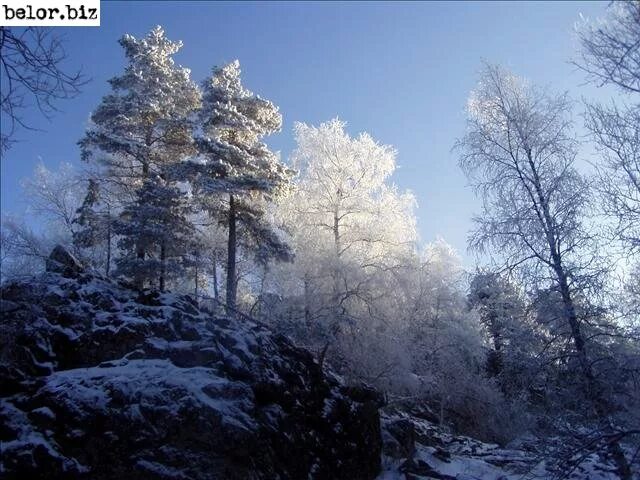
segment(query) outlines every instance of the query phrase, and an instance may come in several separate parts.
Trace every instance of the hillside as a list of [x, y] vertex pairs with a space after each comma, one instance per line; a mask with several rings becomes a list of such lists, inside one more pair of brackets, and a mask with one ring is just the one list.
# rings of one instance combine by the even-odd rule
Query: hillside
[[339, 478], [360, 479], [372, 478], [379, 470], [381, 448], [377, 394], [365, 388], [347, 388], [331, 375], [324, 374], [307, 351], [294, 347], [285, 337], [272, 335], [265, 327], [250, 322], [217, 317], [198, 309], [191, 297], [136, 291], [83, 271], [64, 250], [56, 249], [46, 274], [26, 282], [5, 285], [2, 290], [2, 344], [0, 369], [0, 414], [3, 478], [75, 478], [114, 479], [118, 478], [161, 479]]
[[[2, 343], [0, 355], [0, 471], [6, 479], [119, 479], [123, 478], [158, 479], [314, 479], [443, 480], [553, 478], [547, 458], [534, 437], [505, 448], [457, 435], [441, 425], [426, 405], [383, 405], [382, 396], [366, 386], [348, 386], [328, 370], [323, 371], [310, 353], [255, 321], [217, 316], [199, 307], [190, 296], [137, 290], [86, 271], [61, 247], [54, 249], [44, 275], [2, 286]], [[593, 454], [567, 478], [604, 480], [615, 477], [615, 470]]]

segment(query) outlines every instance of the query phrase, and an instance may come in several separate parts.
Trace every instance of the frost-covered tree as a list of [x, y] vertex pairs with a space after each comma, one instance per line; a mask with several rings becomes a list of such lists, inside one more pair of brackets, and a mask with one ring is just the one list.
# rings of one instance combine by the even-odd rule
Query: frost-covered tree
[[43, 163], [39, 163], [34, 170], [33, 176], [24, 180], [22, 185], [28, 206], [28, 212], [38, 218], [47, 229], [50, 235], [55, 236], [57, 242], [71, 247], [73, 235], [77, 227], [74, 223], [75, 212], [82, 200], [83, 190], [83, 183], [81, 177], [71, 164], [62, 162], [57, 170], [52, 170], [46, 167]]
[[587, 103], [586, 125], [593, 135], [602, 157], [597, 165], [599, 175], [598, 188], [601, 194], [603, 212], [614, 220], [613, 236], [622, 242], [625, 247], [636, 253], [640, 250], [640, 96], [640, 7], [640, 3], [636, 1], [618, 1], [610, 3], [606, 16], [601, 20], [581, 23], [578, 33], [581, 43], [581, 58], [575, 63], [588, 74], [588, 79], [600, 86], [611, 85], [617, 88], [623, 95], [621, 102], [608, 104]]
[[532, 283], [551, 282], [561, 299], [562, 313], [567, 326], [566, 337], [570, 339], [581, 377], [583, 388], [604, 433], [612, 437], [607, 449], [614, 459], [620, 478], [631, 479], [630, 466], [616, 437], [616, 429], [609, 416], [613, 406], [600, 378], [595, 375], [592, 356], [594, 348], [592, 339], [585, 335], [585, 318], [581, 318], [577, 303], [578, 295], [597, 297], [599, 283], [604, 275], [599, 268], [592, 235], [585, 229], [585, 217], [588, 213], [589, 185], [574, 167], [577, 148], [569, 117], [570, 103], [565, 95], [557, 96], [531, 86], [499, 67], [486, 65], [482, 71], [478, 87], [469, 97], [467, 134], [457, 143], [462, 168], [483, 199], [483, 212], [475, 219], [477, 228], [472, 237], [471, 246], [481, 251], [494, 248], [509, 267], [518, 269]]
[[75, 246], [80, 249], [100, 249], [104, 248], [104, 258], [100, 260], [104, 267], [105, 275], [109, 277], [112, 260], [113, 227], [115, 219], [111, 212], [110, 200], [101, 194], [99, 182], [95, 179], [89, 178], [86, 195], [81, 205], [76, 211], [76, 215], [73, 221], [78, 227], [73, 233], [73, 241]]
[[292, 156], [293, 165], [300, 173], [297, 191], [290, 201], [291, 226], [296, 229], [296, 237], [300, 243], [298, 250], [315, 251], [332, 267], [331, 277], [333, 314], [337, 319], [346, 314], [345, 308], [351, 298], [358, 295], [358, 279], [348, 279], [348, 274], [342, 267], [353, 261], [360, 268], [381, 271], [392, 268], [398, 263], [398, 256], [412, 251], [417, 237], [413, 212], [415, 200], [409, 192], [401, 193], [388, 181], [395, 168], [395, 151], [390, 147], [378, 143], [365, 132], [354, 138], [345, 133], [345, 122], [335, 119], [315, 127], [300, 123], [295, 126], [297, 147]]
[[4, 279], [31, 275], [43, 270], [46, 259], [56, 244], [60, 244], [74, 251], [73, 238], [78, 226], [73, 222], [76, 209], [80, 206], [84, 192], [84, 179], [69, 163], [63, 163], [55, 170], [47, 168], [43, 163], [39, 163], [34, 170], [33, 175], [21, 182], [28, 214], [31, 221], [4, 214], [2, 220], [2, 274]]
[[43, 271], [46, 260], [53, 246], [46, 237], [33, 231], [24, 221], [7, 215], [3, 215], [0, 224], [0, 282], [26, 277]]
[[336, 118], [317, 127], [297, 123], [294, 128], [297, 146], [292, 156], [293, 165], [300, 173], [298, 192], [293, 202], [300, 205], [296, 212], [306, 225], [319, 231], [321, 235], [330, 237], [332, 250], [338, 258], [350, 250], [369, 251], [373, 255], [394, 246], [412, 247], [416, 238], [415, 220], [411, 214], [414, 203], [413, 196], [409, 193], [400, 194], [388, 179], [396, 168], [394, 148], [377, 143], [370, 135], [363, 133], [353, 139], [345, 130], [345, 123]]
[[414, 198], [410, 193], [400, 193], [388, 180], [395, 167], [395, 152], [391, 147], [379, 144], [365, 133], [353, 138], [345, 130], [345, 123], [336, 119], [317, 126], [295, 124], [297, 147], [292, 156], [293, 166], [300, 172], [295, 192], [280, 205], [279, 216], [290, 232], [296, 255], [295, 262], [271, 273], [269, 291], [280, 294], [284, 299], [281, 317], [301, 341], [317, 350], [320, 361], [329, 353], [333, 366], [341, 365], [362, 378], [382, 380], [394, 374], [395, 360], [391, 360], [394, 341], [385, 324], [389, 314], [385, 294], [394, 290], [397, 280], [414, 252], [416, 236], [413, 212]]
[[[192, 247], [193, 226], [189, 220], [189, 208], [182, 191], [160, 178], [148, 178], [141, 188], [136, 191], [136, 200], [124, 208], [113, 231], [122, 237], [118, 243], [123, 252], [116, 262], [119, 274], [129, 278], [138, 286], [157, 281], [159, 291], [164, 291], [168, 281], [181, 276], [185, 268], [185, 262]], [[141, 259], [137, 254], [141, 247], [150, 254]]]
[[145, 38], [139, 39], [125, 34], [119, 41], [124, 50], [127, 61], [124, 73], [109, 80], [111, 92], [103, 98], [96, 110], [92, 113], [90, 126], [79, 143], [84, 159], [93, 158], [106, 166], [105, 177], [124, 186], [138, 186], [151, 174], [160, 174], [163, 166], [174, 164], [194, 152], [191, 115], [200, 106], [200, 92], [190, 78], [190, 71], [186, 68], [176, 65], [172, 57], [181, 49], [182, 43], [169, 40], [161, 27], [157, 26]]
[[468, 296], [469, 306], [478, 311], [481, 322], [486, 329], [492, 344], [492, 349], [488, 357], [487, 368], [490, 375], [497, 376], [503, 371], [505, 361], [504, 356], [508, 343], [513, 339], [509, 337], [517, 323], [523, 321], [524, 313], [524, 305], [516, 290], [507, 280], [500, 275], [492, 272], [477, 272], [473, 277], [470, 284], [470, 291]]
[[226, 293], [226, 302], [230, 315], [234, 314], [238, 286], [237, 267], [238, 247], [244, 244], [257, 249], [260, 259], [264, 260], [268, 258], [285, 259], [290, 258], [290, 251], [269, 219], [269, 203], [287, 188], [292, 172], [281, 162], [277, 153], [272, 152], [262, 140], [264, 136], [280, 131], [282, 119], [277, 107], [273, 103], [253, 94], [242, 85], [240, 66], [237, 60], [225, 66], [214, 70], [212, 76], [204, 82], [203, 104], [200, 113], [202, 136], [198, 142], [200, 158], [183, 169], [190, 180], [196, 196], [202, 198], [214, 218], [218, 218], [227, 230]]
[[581, 57], [575, 64], [589, 75], [590, 80], [601, 86], [612, 84], [629, 93], [640, 93], [640, 47], [638, 40], [640, 33], [640, 3], [636, 1], [612, 1], [608, 6], [608, 12], [604, 18], [593, 21], [584, 21], [578, 25], [578, 35], [582, 45]]
[[489, 342], [489, 350], [487, 356], [487, 372], [489, 376], [497, 378], [503, 392], [509, 397], [522, 396], [539, 396], [538, 379], [544, 346], [541, 338], [542, 334], [536, 324], [532, 322], [528, 313], [526, 299], [522, 291], [513, 280], [504, 273], [499, 273], [488, 270], [477, 270], [471, 279], [467, 299], [470, 309], [478, 314], [480, 322]]
[[[173, 202], [182, 202], [172, 196], [182, 194], [169, 183], [180, 179], [171, 172], [173, 168], [195, 152], [193, 137], [193, 117], [201, 98], [199, 90], [190, 78], [190, 71], [175, 64], [173, 58], [183, 44], [167, 39], [162, 27], [155, 27], [145, 38], [137, 39], [130, 35], [123, 36], [120, 43], [125, 52], [127, 63], [124, 73], [110, 80], [111, 90], [91, 116], [91, 124], [85, 135], [79, 142], [84, 159], [95, 159], [101, 167], [100, 187], [123, 202], [114, 208], [123, 212], [118, 233], [130, 238], [120, 240], [126, 248], [125, 258], [121, 259], [119, 271], [133, 274], [130, 267], [135, 263], [130, 257], [133, 247], [141, 269], [146, 271], [132, 277], [139, 279], [149, 278], [149, 271], [156, 269], [155, 264], [167, 249], [172, 249], [171, 231], [164, 232], [161, 241], [150, 241], [147, 230], [123, 225], [127, 218], [135, 219], [138, 226], [160, 221], [169, 224], [175, 213], [171, 211], [160, 213], [161, 207], [174, 208]], [[158, 218], [146, 221], [137, 210], [143, 199], [149, 202], [147, 213], [154, 211]], [[155, 193], [165, 197], [154, 199], [150, 197]], [[143, 266], [145, 258], [149, 259], [148, 268]], [[161, 252], [150, 251], [154, 247], [161, 248]], [[181, 235], [180, 228], [175, 234]], [[173, 199], [168, 201], [167, 195]]]

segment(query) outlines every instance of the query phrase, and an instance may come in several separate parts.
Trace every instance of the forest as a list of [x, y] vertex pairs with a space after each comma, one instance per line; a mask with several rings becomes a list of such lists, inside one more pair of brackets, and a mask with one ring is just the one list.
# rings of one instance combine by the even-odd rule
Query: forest
[[[588, 84], [610, 88], [619, 96], [606, 102], [575, 98], [552, 86], [539, 86], [490, 61], [479, 63], [475, 89], [469, 92], [465, 112], [466, 128], [451, 145], [479, 205], [467, 241], [477, 264], [467, 269], [458, 253], [443, 238], [426, 244], [419, 236], [415, 195], [392, 181], [399, 153], [337, 116], [316, 125], [297, 121], [292, 132], [296, 147], [287, 159], [268, 146], [269, 137], [283, 129], [280, 107], [245, 85], [239, 60], [211, 67], [209, 77], [198, 79], [173, 59], [184, 46], [158, 25], [141, 38], [126, 34], [119, 39], [125, 68], [110, 79], [106, 96], [95, 100], [85, 132], [77, 141], [80, 162], [61, 164], [57, 170], [41, 164], [22, 184], [31, 218], [2, 213], [2, 290], [7, 299], [12, 285], [28, 284], [46, 272], [51, 252], [59, 246], [95, 277], [137, 292], [189, 297], [207, 315], [261, 326], [310, 352], [314, 362], [346, 385], [366, 385], [378, 391], [386, 408], [429, 410], [434, 424], [488, 444], [513, 445], [523, 438], [533, 438], [549, 469], [536, 478], [640, 478], [640, 469], [640, 2], [610, 3], [603, 18], [577, 26], [579, 49], [575, 66]], [[11, 151], [13, 128], [21, 126], [12, 89], [2, 91], [2, 112], [16, 120], [11, 126], [3, 120], [2, 151]], [[48, 91], [46, 101], [64, 98], [83, 86], [72, 74]], [[11, 31], [3, 27], [2, 66], [12, 68], [8, 47]], [[579, 468], [595, 458], [608, 468], [606, 477]], [[597, 162], [586, 162], [580, 157], [585, 142], [597, 152]], [[414, 476], [405, 478], [494, 478], [477, 476]], [[11, 340], [3, 333], [3, 360]], [[587, 139], [579, 134], [578, 124], [588, 132]], [[196, 475], [170, 478], [210, 478]]]

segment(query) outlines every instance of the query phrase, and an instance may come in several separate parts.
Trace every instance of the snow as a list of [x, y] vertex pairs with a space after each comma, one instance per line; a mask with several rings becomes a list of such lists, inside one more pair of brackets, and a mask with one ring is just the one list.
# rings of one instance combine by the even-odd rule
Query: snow
[[137, 466], [146, 471], [157, 475], [162, 478], [185, 479], [191, 478], [181, 470], [169, 467], [160, 463], [141, 459], [137, 461]]
[[[167, 415], [179, 415], [180, 406], [188, 401], [192, 401], [218, 412], [224, 421], [245, 429], [252, 429], [256, 426], [250, 415], [252, 404], [252, 394], [245, 384], [228, 380], [218, 376], [215, 370], [203, 367], [179, 368], [167, 360], [125, 360], [118, 364], [107, 367], [95, 367], [69, 370], [56, 372], [47, 378], [45, 389], [76, 405], [78, 412], [97, 409], [108, 413], [111, 401], [110, 392], [116, 391], [130, 399], [137, 399], [138, 404], [161, 405], [167, 409]], [[179, 403], [165, 395], [176, 387], [186, 395]], [[138, 417], [139, 412], [131, 411], [132, 417]], [[140, 385], [145, 385], [144, 391], [140, 389]]]
[[[32, 453], [39, 447], [44, 448], [50, 456], [61, 461], [63, 466], [64, 471], [74, 470], [82, 473], [90, 471], [86, 467], [82, 465], [74, 458], [68, 458], [60, 454], [54, 440], [49, 440], [48, 435], [34, 430], [26, 417], [26, 414], [4, 399], [0, 399], [0, 415], [5, 419], [9, 419], [6, 427], [18, 433], [16, 438], [10, 441], [0, 441], [0, 451], [4, 456], [15, 450], [27, 453], [35, 466], [35, 460]], [[49, 409], [38, 409], [43, 413], [53, 415]], [[0, 473], [3, 472], [0, 465]]]
[[[527, 480], [555, 478], [556, 474], [545, 452], [534, 452], [533, 446], [541, 444], [540, 439], [530, 436], [524, 436], [511, 442], [509, 447], [503, 448], [496, 444], [487, 443], [468, 437], [448, 433], [445, 428], [437, 426], [426, 420], [413, 417], [406, 414], [382, 415], [383, 439], [391, 434], [386, 429], [384, 425], [398, 419], [411, 419], [419, 438], [428, 438], [430, 443], [441, 446], [437, 447], [424, 445], [417, 439], [415, 452], [412, 457], [412, 463], [422, 465], [426, 464], [435, 475], [446, 475], [457, 480]], [[574, 471], [565, 478], [572, 480], [617, 480], [617, 475], [595, 455], [591, 455]], [[383, 455], [382, 460], [382, 471], [376, 480], [403, 480], [407, 478], [403, 472], [404, 458], [396, 459]], [[412, 472], [412, 478], [433, 478], [428, 475], [424, 477]]]

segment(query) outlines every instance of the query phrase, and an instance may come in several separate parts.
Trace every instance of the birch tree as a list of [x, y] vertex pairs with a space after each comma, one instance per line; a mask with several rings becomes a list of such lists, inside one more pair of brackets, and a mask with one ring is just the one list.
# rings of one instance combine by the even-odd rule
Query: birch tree
[[624, 2], [620, 1], [609, 4], [605, 17], [594, 20], [585, 20], [579, 24], [577, 33], [581, 44], [580, 58], [574, 63], [586, 73], [589, 81], [599, 86], [612, 86], [622, 95], [616, 100], [608, 103], [586, 102], [586, 126], [591, 132], [601, 157], [596, 164], [599, 180], [597, 184], [603, 213], [612, 220], [611, 237], [619, 242], [626, 251], [624, 257], [635, 256], [625, 259], [637, 264], [640, 250], [640, 100], [640, 3], [635, 1]]
[[603, 272], [598, 270], [595, 252], [588, 249], [594, 241], [584, 225], [589, 206], [589, 184], [574, 167], [577, 149], [569, 118], [571, 105], [566, 95], [555, 95], [531, 86], [498, 66], [484, 65], [477, 88], [469, 97], [467, 133], [457, 143], [461, 166], [483, 200], [483, 212], [474, 219], [477, 227], [471, 237], [470, 245], [481, 252], [492, 248], [500, 253], [509, 267], [517, 268], [533, 282], [550, 282], [561, 298], [564, 316], [587, 397], [607, 439], [607, 447], [616, 465], [619, 477], [626, 480], [631, 478], [630, 466], [619, 443], [619, 432], [610, 417], [613, 405], [593, 367], [589, 339], [585, 337], [583, 321], [578, 314], [576, 300], [578, 292], [586, 292], [597, 284]]
[[36, 106], [41, 114], [49, 120], [57, 110], [58, 100], [75, 98], [80, 92], [80, 88], [89, 81], [81, 72], [68, 70], [66, 63], [67, 58], [62, 35], [55, 33], [55, 29], [43, 27], [33, 27], [21, 28], [2, 26], [0, 30], [0, 101], [0, 156], [15, 142], [14, 134], [18, 127], [33, 130], [33, 126], [28, 123], [24, 116], [24, 111], [30, 107], [29, 101]]
[[336, 118], [316, 126], [297, 123], [294, 128], [297, 146], [292, 155], [292, 164], [299, 174], [296, 190], [281, 207], [281, 217], [290, 230], [296, 254], [295, 264], [279, 273], [289, 286], [282, 292], [291, 299], [296, 291], [302, 299], [304, 341], [319, 346], [321, 361], [329, 347], [339, 339], [345, 345], [333, 355], [347, 357], [363, 349], [363, 359], [358, 362], [373, 372], [370, 352], [365, 352], [365, 336], [384, 324], [384, 291], [390, 289], [414, 251], [417, 237], [413, 212], [415, 200], [411, 193], [399, 191], [388, 179], [396, 167], [396, 151], [389, 146], [380, 144], [365, 132], [353, 138], [345, 130], [345, 123]]
[[597, 165], [599, 176], [598, 189], [601, 195], [603, 212], [614, 220], [612, 236], [631, 252], [637, 253], [640, 248], [640, 1], [620, 1], [609, 4], [605, 17], [594, 21], [585, 21], [579, 27], [578, 34], [581, 45], [581, 55], [576, 65], [586, 72], [589, 80], [599, 86], [610, 85], [623, 95], [618, 101], [607, 104], [592, 102], [587, 103], [586, 126], [591, 132], [601, 155]]

